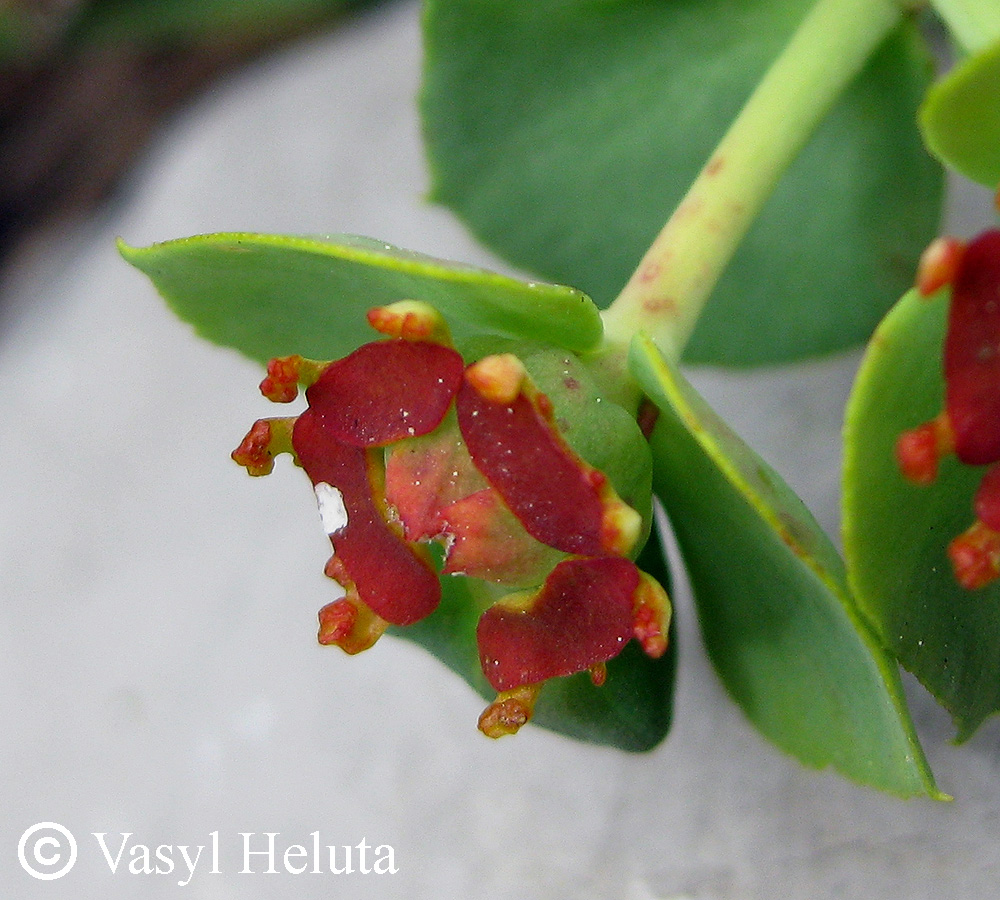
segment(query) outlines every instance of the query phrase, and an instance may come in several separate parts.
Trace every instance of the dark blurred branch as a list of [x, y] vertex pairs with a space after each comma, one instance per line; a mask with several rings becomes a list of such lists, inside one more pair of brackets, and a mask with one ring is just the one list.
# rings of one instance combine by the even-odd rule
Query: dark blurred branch
[[64, 216], [81, 214], [105, 197], [141, 150], [164, 115], [220, 74], [291, 38], [315, 29], [337, 15], [345, 3], [332, 3], [324, 15], [277, 23], [257, 22], [255, 27], [219, 34], [194, 33], [187, 39], [149, 40], [124, 37], [101, 41], [73, 40], [73, 30], [91, 4], [84, 0], [0, 0], [0, 22], [16, 11], [21, 32], [3, 46], [16, 48], [0, 60], [0, 261], [27, 230]]

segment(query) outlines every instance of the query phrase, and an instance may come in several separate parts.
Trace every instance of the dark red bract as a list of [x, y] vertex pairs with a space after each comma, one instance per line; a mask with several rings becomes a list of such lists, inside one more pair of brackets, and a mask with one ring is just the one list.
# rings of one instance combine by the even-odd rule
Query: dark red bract
[[633, 597], [639, 585], [639, 574], [634, 564], [623, 558], [605, 557], [593, 559], [570, 559], [557, 565], [527, 608], [517, 609], [498, 603], [484, 613], [477, 628], [481, 664], [489, 683], [500, 692], [585, 670], [618, 655], [633, 633]]
[[[926, 485], [936, 480], [940, 459], [953, 452], [966, 465], [986, 465], [1000, 463], [1000, 230], [986, 231], [967, 244], [953, 239], [939, 239], [925, 251], [917, 283], [918, 290], [927, 297], [950, 284], [951, 295], [943, 354], [945, 389], [944, 410], [934, 419], [900, 435], [895, 451], [903, 475], [915, 484]], [[1000, 577], [1000, 477], [996, 465], [985, 474], [974, 502], [976, 522], [950, 543], [947, 550], [958, 583], [969, 590], [983, 587]]]
[[314, 485], [328, 484], [341, 492], [347, 513], [347, 525], [330, 535], [335, 551], [335, 569], [342, 584], [347, 580], [353, 583], [359, 598], [379, 616], [392, 624], [407, 625], [426, 617], [437, 607], [441, 596], [440, 583], [427, 561], [390, 526], [380, 505], [378, 490], [379, 475], [371, 470], [378, 465], [369, 459], [367, 450], [341, 444], [319, 423], [319, 416], [309, 408], [296, 421], [293, 432], [293, 445], [300, 462]]
[[542, 542], [567, 553], [594, 556], [605, 552], [602, 540], [603, 507], [593, 481], [566, 449], [551, 426], [543, 420], [529, 399], [522, 392], [508, 405], [483, 398], [466, 380], [459, 390], [456, 402], [459, 424], [473, 462], [495, 488], [529, 533]]
[[306, 393], [310, 408], [319, 419], [321, 426], [342, 443], [357, 447], [383, 446], [411, 436], [426, 434], [439, 425], [451, 403], [462, 379], [464, 364], [460, 355], [450, 348], [432, 342], [395, 339], [363, 345], [347, 357], [329, 364]]
[[1000, 461], [1000, 231], [988, 231], [970, 243], [966, 248], [953, 285], [944, 355], [944, 369], [946, 384], [946, 407], [954, 437], [955, 454], [966, 464], [981, 465]]

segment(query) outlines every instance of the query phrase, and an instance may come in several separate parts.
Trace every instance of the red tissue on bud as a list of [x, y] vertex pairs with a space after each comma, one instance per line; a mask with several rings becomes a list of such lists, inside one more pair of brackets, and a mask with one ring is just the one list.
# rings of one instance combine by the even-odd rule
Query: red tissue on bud
[[340, 492], [346, 512], [346, 524], [329, 535], [335, 549], [336, 569], [350, 598], [354, 595], [390, 624], [407, 625], [426, 617], [438, 606], [441, 594], [440, 585], [428, 561], [391, 526], [382, 509], [380, 463], [371, 451], [339, 443], [323, 427], [321, 417], [311, 407], [299, 417], [293, 430], [293, 446], [300, 463], [315, 486], [328, 485]]
[[954, 437], [955, 453], [961, 461], [971, 465], [982, 465], [1000, 461], [1000, 231], [988, 231], [968, 245], [953, 284], [944, 354], [944, 369], [946, 385], [946, 409]]
[[[952, 240], [936, 241], [925, 255], [917, 285], [925, 295], [950, 284], [951, 295], [943, 357], [945, 388], [944, 409], [937, 418], [901, 435], [897, 445], [897, 457], [903, 474], [916, 484], [927, 484], [935, 480], [940, 459], [952, 451], [963, 464], [980, 466], [1000, 463], [1000, 230], [987, 231], [965, 245]], [[976, 523], [950, 544], [948, 551], [958, 582], [968, 589], [980, 588], [1000, 577], [1000, 478], [993, 467], [985, 476], [975, 500]]]
[[323, 429], [342, 443], [357, 447], [383, 446], [405, 438], [429, 433], [440, 424], [454, 397], [462, 378], [464, 366], [461, 356], [450, 348], [431, 342], [390, 339], [364, 345], [345, 358], [329, 364], [306, 394], [310, 409], [319, 420]]
[[638, 569], [629, 561], [619, 557], [565, 560], [554, 568], [537, 594], [524, 598], [524, 604], [497, 603], [483, 614], [476, 629], [483, 671], [491, 684], [498, 692], [589, 669], [616, 656], [633, 634], [633, 596], [639, 584]]
[[[480, 729], [492, 736], [511, 733], [530, 718], [542, 681], [587, 670], [598, 685], [606, 675], [605, 665], [634, 636], [650, 656], [664, 653], [671, 603], [662, 588], [626, 557], [637, 548], [642, 518], [618, 497], [606, 476], [583, 461], [562, 438], [548, 397], [536, 389], [520, 360], [509, 354], [485, 357], [468, 366], [452, 346], [442, 317], [423, 303], [405, 301], [369, 312], [369, 322], [385, 336], [332, 363], [317, 363], [292, 356], [271, 362], [261, 391], [279, 403], [295, 396], [298, 383], [306, 383], [307, 410], [296, 419], [260, 420], [233, 455], [253, 475], [270, 471], [275, 453], [291, 452], [312, 481], [334, 552], [324, 571], [344, 588], [345, 596], [320, 610], [319, 641], [355, 653], [372, 645], [389, 625], [410, 625], [432, 614], [441, 600], [441, 578], [463, 576], [502, 585], [512, 591], [482, 614], [477, 632], [483, 670], [500, 695], [481, 717]], [[426, 545], [437, 542], [444, 556], [437, 573]]]
[[529, 532], [540, 541], [565, 552], [593, 556], [607, 552], [602, 542], [603, 509], [599, 491], [577, 459], [573, 458], [553, 427], [524, 393], [520, 393], [509, 403], [496, 402], [486, 398], [466, 381], [458, 391], [457, 406], [459, 424], [473, 461]]

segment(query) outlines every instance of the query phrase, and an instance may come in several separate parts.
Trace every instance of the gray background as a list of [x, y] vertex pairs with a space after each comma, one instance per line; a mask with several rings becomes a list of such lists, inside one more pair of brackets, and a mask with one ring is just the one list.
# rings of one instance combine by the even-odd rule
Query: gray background
[[[329, 551], [305, 477], [285, 463], [268, 479], [250, 480], [227, 457], [254, 419], [274, 411], [255, 391], [260, 371], [234, 353], [197, 341], [113, 250], [116, 235], [136, 244], [214, 230], [363, 233], [437, 255], [499, 267], [446, 213], [423, 202], [426, 180], [413, 101], [419, 77], [418, 8], [404, 2], [294, 47], [224, 82], [176, 118], [115, 205], [98, 220], [39, 239], [21, 252], [4, 285], [0, 318], [0, 491], [0, 772], [0, 896], [23, 898], [477, 898], [788, 898], [980, 898], [992, 895], [1000, 868], [1000, 728], [992, 721], [969, 743], [956, 749], [947, 716], [909, 683], [919, 729], [940, 785], [958, 798], [951, 804], [895, 800], [800, 766], [761, 740], [729, 701], [703, 657], [684, 584], [678, 585], [681, 655], [675, 728], [666, 744], [646, 756], [628, 756], [528, 728], [515, 739], [489, 742], [474, 729], [482, 704], [466, 686], [414, 646], [388, 639], [356, 659], [315, 644], [315, 613], [334, 587], [321, 573]], [[781, 370], [738, 375], [698, 371], [694, 380], [743, 435], [789, 479], [832, 532], [836, 525], [840, 416], [858, 356], [853, 354]], [[318, 829], [324, 844], [392, 844], [399, 872], [395, 876], [241, 875], [240, 832], [280, 832], [278, 847], [307, 842]], [[201, 844], [220, 831], [222, 875], [210, 875], [204, 861], [186, 888], [174, 876], [111, 874], [90, 832], [128, 832], [143, 844]], [[80, 861], [60, 882], [34, 881], [17, 865], [16, 842], [28, 825], [58, 820], [78, 835]], [[988, 197], [962, 188], [948, 228], [962, 235], [990, 220]]]

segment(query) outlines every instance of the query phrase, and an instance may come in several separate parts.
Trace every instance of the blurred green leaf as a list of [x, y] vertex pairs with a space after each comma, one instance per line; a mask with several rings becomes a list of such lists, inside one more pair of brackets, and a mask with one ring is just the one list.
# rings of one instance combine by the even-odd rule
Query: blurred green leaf
[[630, 362], [634, 375], [661, 412], [653, 436], [654, 488], [668, 510], [692, 582], [708, 653], [728, 690], [762, 734], [812, 767], [831, 766], [854, 780], [904, 796], [921, 795], [941, 797], [926, 764], [905, 705], [897, 667], [856, 612], [846, 589], [843, 565], [827, 538], [789, 487], [727, 427], [649, 341], [640, 337], [634, 342]]
[[[604, 306], [616, 295], [753, 88], [811, 4], [811, 0], [765, 0], [735, 4], [726, 0], [535, 0], [529, 4], [493, 0], [429, 0], [425, 16], [426, 63], [421, 112], [433, 171], [433, 198], [455, 210], [484, 242], [518, 265], [552, 280], [579, 286]], [[689, 360], [753, 365], [824, 352], [863, 341], [910, 281], [919, 255], [937, 227], [942, 189], [940, 170], [924, 151], [913, 119], [931, 73], [926, 48], [910, 21], [877, 54], [785, 176], [718, 286], [688, 349]]]
[[1000, 185], [1000, 42], [996, 42], [961, 62], [930, 89], [920, 112], [919, 120], [927, 146], [943, 162], [967, 177], [994, 189]]
[[0, 8], [0, 65], [7, 65], [19, 62], [29, 56], [34, 44], [34, 23], [31, 16], [26, 12], [18, 8], [3, 4]]
[[936, 483], [925, 488], [911, 484], [899, 473], [894, 446], [901, 433], [935, 417], [943, 407], [944, 389], [941, 360], [948, 305], [943, 294], [928, 302], [912, 291], [903, 298], [876, 331], [856, 381], [847, 412], [844, 473], [844, 542], [851, 584], [862, 610], [901, 662], [952, 713], [961, 739], [969, 737], [986, 716], [1000, 710], [1000, 583], [972, 592], [957, 585], [946, 552], [947, 543], [973, 523], [972, 498], [984, 469], [963, 465], [953, 458], [944, 459]]
[[200, 335], [260, 361], [294, 353], [318, 359], [340, 358], [376, 336], [365, 319], [366, 310], [405, 298], [429, 302], [443, 314], [457, 337], [485, 332], [512, 337], [530, 337], [565, 349], [586, 350], [598, 345], [602, 331], [599, 313], [588, 297], [571, 288], [527, 282], [398, 249], [370, 239], [345, 236], [318, 238], [247, 234], [215, 234], [187, 238], [135, 248], [119, 243], [123, 257], [150, 277], [176, 314], [193, 325]]

